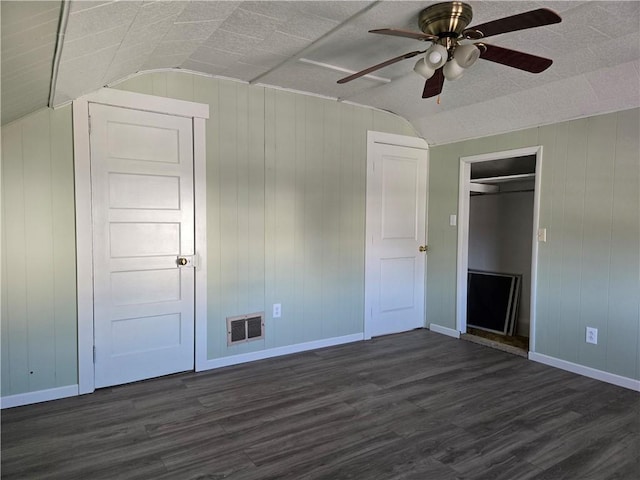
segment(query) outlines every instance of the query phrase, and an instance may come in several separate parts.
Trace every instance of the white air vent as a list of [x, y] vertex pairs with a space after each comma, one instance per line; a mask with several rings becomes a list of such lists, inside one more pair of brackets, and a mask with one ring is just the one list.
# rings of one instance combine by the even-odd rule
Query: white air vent
[[251, 314], [231, 317], [227, 317], [227, 345], [233, 345], [259, 339], [264, 338], [264, 312], [260, 312]]

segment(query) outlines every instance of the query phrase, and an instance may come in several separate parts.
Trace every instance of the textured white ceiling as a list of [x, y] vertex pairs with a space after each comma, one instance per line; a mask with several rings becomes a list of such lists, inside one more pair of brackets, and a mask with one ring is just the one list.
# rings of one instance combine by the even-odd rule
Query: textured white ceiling
[[2, 1], [0, 6], [1, 26], [1, 75], [0, 79], [1, 91], [2, 124], [20, 117], [46, 105], [48, 100], [51, 71], [60, 12], [60, 3], [43, 1], [33, 2], [12, 2]]
[[[446, 83], [440, 99], [420, 99], [424, 81], [412, 71], [416, 59], [410, 59], [377, 71], [375, 75], [391, 80], [388, 84], [365, 77], [340, 86], [335, 81], [348, 74], [308, 62], [316, 62], [355, 71], [410, 51], [424, 49], [428, 44], [414, 40], [369, 34], [369, 29], [387, 27], [417, 30], [417, 14], [434, 2], [424, 1], [136, 1], [72, 1], [53, 104], [58, 105], [140, 71], [162, 68], [182, 68], [245, 81], [309, 92], [388, 110], [407, 118], [430, 144], [438, 144], [545, 124], [572, 118], [640, 106], [640, 1], [471, 1], [474, 14], [472, 25], [544, 6], [558, 12], [564, 20], [559, 24], [492, 37], [488, 42], [554, 59], [551, 69], [537, 75], [479, 60], [460, 80]], [[46, 104], [60, 3], [56, 2], [15, 2], [2, 0], [2, 104], [3, 123]]]

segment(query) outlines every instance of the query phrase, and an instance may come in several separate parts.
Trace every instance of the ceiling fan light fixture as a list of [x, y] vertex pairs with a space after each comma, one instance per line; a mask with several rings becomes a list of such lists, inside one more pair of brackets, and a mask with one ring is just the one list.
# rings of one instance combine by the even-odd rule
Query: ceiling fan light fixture
[[420, 12], [418, 25], [423, 33], [407, 30], [388, 28], [369, 30], [373, 33], [402, 37], [432, 43], [426, 50], [418, 50], [406, 53], [377, 64], [338, 80], [340, 84], [368, 75], [372, 72], [403, 60], [423, 55], [414, 66], [414, 71], [426, 79], [421, 98], [431, 98], [441, 93], [445, 80], [456, 80], [480, 58], [485, 60], [532, 73], [540, 73], [551, 66], [553, 60], [481, 42], [475, 44], [468, 41], [484, 39], [491, 36], [559, 23], [562, 19], [558, 14], [547, 8], [541, 8], [505, 17], [467, 28], [473, 16], [471, 5], [458, 1], [447, 1], [431, 5]]
[[469, 68], [477, 61], [480, 56], [480, 49], [474, 44], [465, 44], [457, 46], [453, 54], [453, 57], [460, 67], [464, 68]]
[[448, 53], [447, 48], [443, 45], [436, 43], [431, 46], [427, 51], [425, 55], [426, 62], [435, 70], [443, 66], [447, 62], [448, 58]]
[[443, 73], [446, 80], [452, 81], [458, 79], [464, 74], [465, 70], [457, 61], [455, 58], [454, 58], [447, 62], [443, 69]]
[[416, 63], [414, 67], [414, 71], [418, 74], [427, 79], [431, 78], [434, 74], [436, 69], [431, 66], [427, 60], [426, 56], [419, 59]]

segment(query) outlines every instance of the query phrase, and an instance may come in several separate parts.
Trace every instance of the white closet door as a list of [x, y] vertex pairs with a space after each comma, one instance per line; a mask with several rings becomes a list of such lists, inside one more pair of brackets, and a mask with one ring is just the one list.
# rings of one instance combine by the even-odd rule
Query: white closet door
[[[94, 271], [95, 387], [104, 387], [194, 369], [194, 271], [190, 257], [194, 254], [193, 139], [192, 119], [90, 103], [90, 122]], [[185, 266], [179, 265], [178, 257], [186, 257], [190, 262]]]

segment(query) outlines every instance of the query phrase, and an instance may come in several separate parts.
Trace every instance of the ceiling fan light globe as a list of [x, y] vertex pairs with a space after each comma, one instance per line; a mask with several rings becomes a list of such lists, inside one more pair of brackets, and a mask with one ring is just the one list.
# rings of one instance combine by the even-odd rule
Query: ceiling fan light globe
[[464, 73], [465, 69], [454, 59], [450, 60], [452, 61], [447, 62], [443, 69], [443, 73], [446, 80], [451, 81], [459, 79]]
[[472, 66], [478, 59], [480, 55], [480, 50], [476, 45], [472, 44], [467, 44], [463, 45], [460, 45], [454, 50], [453, 57], [458, 64], [463, 68], [468, 68]]
[[414, 71], [418, 74], [427, 79], [431, 78], [435, 73], [435, 69], [430, 66], [425, 57], [419, 59], [416, 63], [414, 67]]
[[438, 44], [433, 44], [427, 51], [425, 57], [427, 63], [432, 67], [434, 71], [443, 66], [447, 62], [448, 58], [448, 52], [445, 46]]
[[440, 63], [442, 59], [442, 55], [439, 52], [435, 51], [433, 52], [431, 52], [429, 56], [429, 62], [432, 64], [438, 64]]

